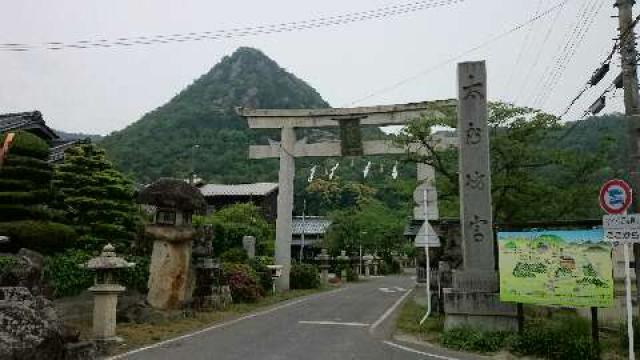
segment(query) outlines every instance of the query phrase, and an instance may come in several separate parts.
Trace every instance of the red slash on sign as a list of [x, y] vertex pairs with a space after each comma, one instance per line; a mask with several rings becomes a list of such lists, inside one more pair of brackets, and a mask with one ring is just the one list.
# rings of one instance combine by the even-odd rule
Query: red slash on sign
[[632, 191], [630, 186], [625, 181], [617, 179], [606, 181], [600, 191], [599, 201], [602, 209], [609, 214], [621, 214], [627, 211], [632, 202]]

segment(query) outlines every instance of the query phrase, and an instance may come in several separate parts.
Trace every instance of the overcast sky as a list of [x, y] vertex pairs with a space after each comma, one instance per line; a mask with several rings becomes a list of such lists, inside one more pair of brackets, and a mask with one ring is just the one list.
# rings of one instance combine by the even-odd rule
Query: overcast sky
[[[455, 97], [455, 62], [425, 71], [534, 17], [536, 13], [557, 5], [562, 0], [459, 0], [459, 2], [388, 18], [294, 32], [226, 39], [99, 49], [39, 50], [20, 52], [0, 51], [0, 113], [40, 109], [50, 126], [66, 131], [105, 134], [122, 128], [164, 103], [239, 46], [252, 46], [260, 49], [286, 69], [309, 83], [334, 107], [402, 103]], [[305, 20], [410, 3], [418, 0], [351, 0], [347, 1], [253, 0], [216, 1], [212, 0], [19, 0], [0, 3], [0, 43], [24, 43], [36, 45], [56, 41], [64, 42], [88, 39], [116, 39], [124, 37], [211, 31]], [[561, 11], [555, 11], [531, 25], [464, 56], [460, 60], [487, 60], [490, 98], [516, 102], [522, 105], [540, 105], [545, 110], [558, 114], [579, 91], [613, 45], [617, 24], [612, 0], [570, 0]], [[601, 85], [587, 94], [566, 119], [577, 119], [619, 72], [617, 57], [614, 70]], [[566, 61], [566, 71], [557, 71], [556, 86], [544, 86], [544, 75], [563, 69]], [[610, 97], [606, 111], [621, 111], [621, 98]], [[566, 42], [579, 37], [576, 29], [587, 30], [581, 41]], [[594, 14], [599, 10], [592, 23], [580, 15]], [[575, 52], [570, 62], [558, 54]], [[412, 79], [399, 86], [392, 86], [407, 77]]]

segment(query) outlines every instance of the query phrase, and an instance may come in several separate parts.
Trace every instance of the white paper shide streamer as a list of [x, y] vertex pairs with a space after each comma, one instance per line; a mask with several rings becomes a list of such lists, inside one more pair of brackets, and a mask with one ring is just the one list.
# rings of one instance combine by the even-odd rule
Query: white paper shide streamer
[[329, 176], [329, 180], [332, 180], [335, 174], [335, 173], [339, 166], [339, 162], [332, 167]]
[[392, 174], [391, 175], [394, 180], [397, 179], [398, 175], [398, 168], [397, 170], [398, 161], [396, 161], [394, 165], [392, 170]]
[[368, 175], [370, 170], [371, 164], [373, 164], [369, 160], [363, 171], [363, 174], [364, 178], [367, 178]]
[[313, 181], [316, 171], [317, 167], [315, 164], [310, 170], [310, 174], [308, 178], [308, 182], [311, 183]]

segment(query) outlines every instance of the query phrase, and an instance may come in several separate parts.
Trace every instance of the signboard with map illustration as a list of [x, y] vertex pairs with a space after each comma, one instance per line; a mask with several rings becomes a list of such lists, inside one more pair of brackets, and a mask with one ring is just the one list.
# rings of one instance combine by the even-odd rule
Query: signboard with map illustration
[[579, 307], [607, 307], [613, 305], [614, 286], [611, 254], [612, 250], [611, 245], [604, 242], [602, 229], [589, 230], [512, 232], [498, 232], [500, 283], [500, 301], [534, 304]]

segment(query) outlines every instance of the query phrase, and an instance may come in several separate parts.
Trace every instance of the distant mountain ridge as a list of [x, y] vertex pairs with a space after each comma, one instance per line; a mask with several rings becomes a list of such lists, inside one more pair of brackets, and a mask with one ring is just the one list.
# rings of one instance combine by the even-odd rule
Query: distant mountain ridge
[[310, 85], [284, 69], [257, 49], [243, 47], [238, 49], [230, 56], [225, 57], [208, 72], [196, 80], [167, 103], [148, 113], [139, 120], [120, 131], [115, 132], [104, 138], [101, 143], [117, 166], [139, 181], [147, 182], [163, 176], [182, 177], [190, 173], [192, 166], [201, 177], [218, 182], [241, 182], [273, 180], [277, 168], [276, 163], [268, 161], [248, 161], [248, 145], [269, 136], [278, 136], [270, 132], [249, 131], [245, 120], [235, 113], [235, 107], [270, 108], [321, 108], [330, 106]]
[[102, 135], [93, 134], [77, 133], [72, 133], [66, 132], [59, 130], [54, 129], [54, 131], [61, 139], [66, 140], [70, 140], [89, 139], [93, 142], [98, 142], [104, 138], [104, 136]]

